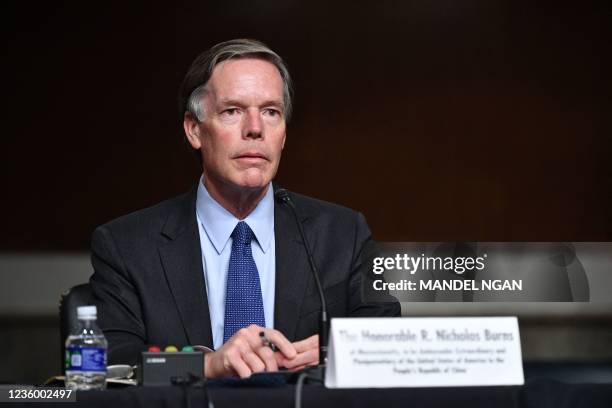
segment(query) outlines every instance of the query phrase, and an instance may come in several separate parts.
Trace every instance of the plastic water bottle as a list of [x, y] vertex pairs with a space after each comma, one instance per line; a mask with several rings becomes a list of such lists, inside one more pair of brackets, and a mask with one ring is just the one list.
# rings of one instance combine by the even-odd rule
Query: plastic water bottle
[[65, 367], [66, 379], [65, 384], [67, 388], [78, 390], [83, 390], [104, 389], [106, 385], [107, 347], [107, 341], [96, 323], [97, 314], [97, 310], [95, 306], [84, 306], [76, 308], [79, 322], [78, 328], [67, 338], [65, 345]]

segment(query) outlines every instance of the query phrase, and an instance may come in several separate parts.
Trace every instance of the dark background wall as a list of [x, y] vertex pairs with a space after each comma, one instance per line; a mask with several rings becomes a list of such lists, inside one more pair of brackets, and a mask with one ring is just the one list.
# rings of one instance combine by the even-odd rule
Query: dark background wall
[[4, 250], [87, 250], [92, 228], [115, 217], [188, 190], [198, 178], [197, 164], [183, 142], [176, 97], [181, 78], [196, 54], [222, 40], [249, 36], [266, 42], [286, 59], [295, 78], [296, 104], [278, 181], [289, 189], [346, 205], [364, 212], [377, 239], [405, 241], [494, 240], [612, 240], [612, 141], [610, 37], [612, 17], [610, 2], [456, 1], [377, 1], [363, 2], [263, 0], [203, 2], [164, 6], [78, 2], [73, 4], [2, 2], [4, 111], [1, 158], [3, 223], [0, 246]]
[[[364, 211], [376, 238], [381, 240], [414, 241], [490, 240], [612, 241], [612, 60], [610, 49], [612, 6], [610, 2], [420, 0], [370, 1], [221, 0], [161, 6], [128, 2], [1, 2], [3, 119], [0, 123], [1, 232], [0, 239], [0, 356], [0, 382], [39, 382], [60, 371], [60, 343], [56, 302], [62, 289], [87, 280], [90, 270], [86, 253], [94, 226], [187, 190], [198, 180], [197, 163], [184, 144], [176, 100], [179, 84], [191, 60], [202, 50], [229, 38], [252, 37], [267, 43], [287, 60], [296, 83], [295, 113], [277, 180], [290, 189]], [[605, 304], [521, 305], [463, 304], [410, 306], [409, 315], [506, 314], [520, 315], [524, 359], [609, 360], [612, 341], [609, 311]]]

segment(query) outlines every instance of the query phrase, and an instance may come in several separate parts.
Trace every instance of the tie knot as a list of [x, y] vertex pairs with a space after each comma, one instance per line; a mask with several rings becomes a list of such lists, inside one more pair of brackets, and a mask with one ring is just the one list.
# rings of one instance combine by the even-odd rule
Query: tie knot
[[250, 244], [254, 234], [251, 229], [246, 222], [240, 221], [236, 226], [231, 235], [232, 239], [238, 243], [243, 245]]

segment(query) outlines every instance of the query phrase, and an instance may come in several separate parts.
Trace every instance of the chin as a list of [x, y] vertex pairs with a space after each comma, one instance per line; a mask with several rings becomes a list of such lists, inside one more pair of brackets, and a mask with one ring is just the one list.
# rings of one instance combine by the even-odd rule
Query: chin
[[241, 178], [241, 182], [237, 184], [243, 188], [255, 190], [263, 188], [267, 186], [271, 180], [271, 177], [267, 177], [261, 174], [247, 174]]

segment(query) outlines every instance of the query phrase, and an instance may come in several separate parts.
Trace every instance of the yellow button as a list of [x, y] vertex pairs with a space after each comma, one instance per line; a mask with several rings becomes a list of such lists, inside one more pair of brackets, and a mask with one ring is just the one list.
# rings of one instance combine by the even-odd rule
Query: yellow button
[[168, 345], [170, 346], [166, 346], [164, 350], [166, 352], [178, 352], [178, 351], [177, 347], [176, 347], [172, 345]]

